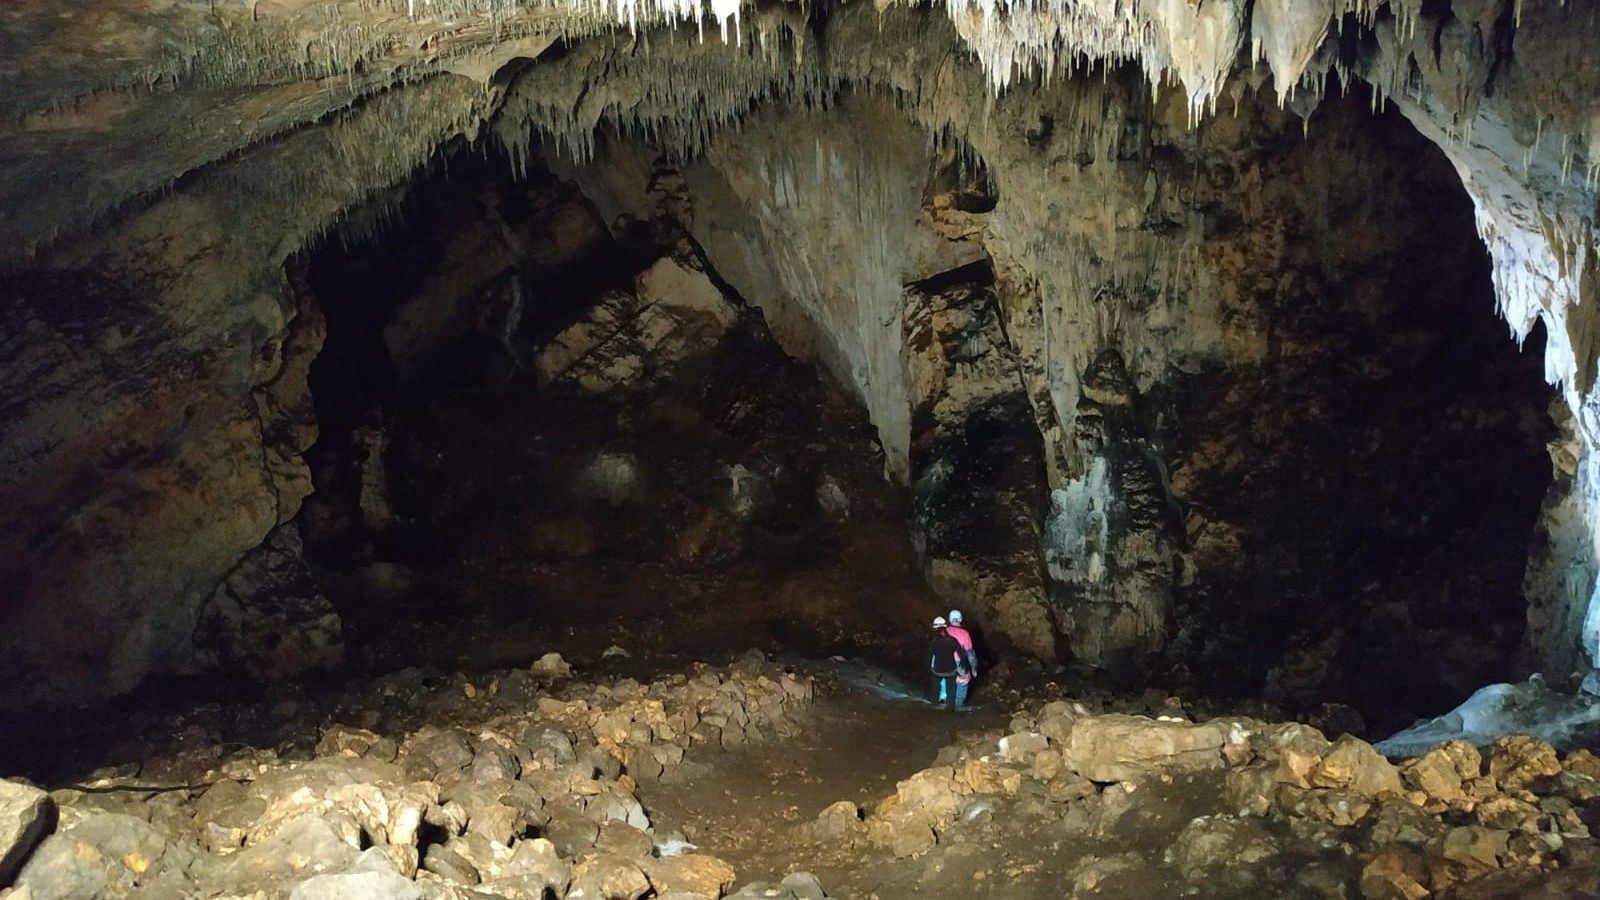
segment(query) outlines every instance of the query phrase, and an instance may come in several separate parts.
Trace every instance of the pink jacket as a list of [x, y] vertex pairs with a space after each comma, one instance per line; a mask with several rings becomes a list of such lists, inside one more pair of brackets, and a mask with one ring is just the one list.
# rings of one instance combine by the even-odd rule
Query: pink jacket
[[958, 677], [958, 681], [962, 683], [970, 683], [977, 670], [977, 662], [973, 643], [970, 633], [962, 626], [951, 624], [946, 629], [948, 635], [959, 643], [965, 653], [967, 674]]

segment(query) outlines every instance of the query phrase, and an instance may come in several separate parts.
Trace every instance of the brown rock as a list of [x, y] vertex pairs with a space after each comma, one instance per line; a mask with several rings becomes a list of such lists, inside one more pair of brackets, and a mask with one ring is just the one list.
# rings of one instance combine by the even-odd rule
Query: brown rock
[[1279, 756], [1277, 770], [1274, 776], [1275, 781], [1304, 789], [1312, 787], [1310, 777], [1321, 762], [1321, 758], [1317, 755], [1291, 747], [1283, 750]]
[[650, 856], [653, 849], [653, 842], [650, 836], [643, 831], [623, 821], [612, 819], [602, 824], [595, 845], [596, 851], [606, 851], [631, 859], [642, 859]]
[[471, 810], [467, 830], [468, 834], [478, 834], [492, 841], [509, 846], [513, 840], [524, 832], [528, 825], [526, 817], [522, 811], [500, 802]]
[[1449, 829], [1438, 844], [1437, 852], [1442, 859], [1461, 865], [1471, 874], [1475, 874], [1499, 868], [1500, 859], [1508, 854], [1508, 836], [1505, 832], [1477, 826], [1464, 826]]
[[453, 850], [437, 844], [428, 846], [421, 859], [421, 867], [426, 870], [448, 880], [469, 886], [477, 885], [481, 879], [480, 872], [471, 862]]
[[393, 761], [397, 748], [392, 740], [384, 738], [369, 730], [342, 725], [333, 725], [325, 731], [316, 748], [316, 754], [323, 756], [339, 755], [362, 757], [370, 754], [385, 761]]
[[1476, 747], [1464, 741], [1447, 741], [1415, 759], [1406, 762], [1402, 769], [1402, 777], [1406, 784], [1425, 793], [1430, 799], [1446, 804], [1458, 803], [1466, 799], [1463, 783], [1481, 776], [1481, 756]]
[[1296, 812], [1307, 817], [1341, 827], [1351, 827], [1364, 820], [1371, 811], [1374, 805], [1372, 799], [1352, 789], [1311, 790], [1295, 807]]
[[1502, 790], [1510, 791], [1522, 788], [1561, 773], [1561, 766], [1553, 747], [1546, 743], [1525, 735], [1508, 735], [1493, 742], [1489, 749], [1489, 775], [1498, 782]]
[[1539, 808], [1522, 800], [1502, 795], [1484, 801], [1476, 806], [1473, 813], [1479, 823], [1487, 827], [1509, 831], [1519, 831], [1531, 833], [1538, 831]]
[[733, 883], [736, 875], [732, 866], [719, 858], [702, 854], [687, 854], [650, 861], [647, 865], [647, 874], [657, 893], [679, 892], [713, 900], [718, 900]]
[[1279, 852], [1276, 843], [1260, 822], [1254, 819], [1243, 819], [1226, 816], [1207, 816], [1196, 819], [1183, 829], [1167, 853], [1167, 860], [1176, 865], [1185, 878], [1193, 882], [1204, 878], [1207, 872], [1222, 869], [1239, 869], [1265, 860]]
[[[571, 879], [571, 867], [558, 856], [553, 845], [547, 840], [537, 838], [518, 842], [510, 859], [501, 866], [495, 880], [484, 884], [485, 889], [494, 892], [498, 889], [510, 894], [517, 890], [534, 897], [544, 898], [547, 891], [559, 896], [565, 896]], [[506, 881], [515, 882], [507, 886]]]
[[1019, 761], [1029, 760], [1035, 754], [1046, 749], [1048, 745], [1048, 739], [1040, 732], [1016, 732], [1000, 739], [999, 744], [1000, 755], [1008, 760]]
[[1370, 745], [1356, 738], [1347, 735], [1340, 738], [1310, 776], [1313, 786], [1331, 788], [1348, 788], [1356, 794], [1371, 797], [1387, 793], [1400, 794], [1402, 787], [1398, 770]]
[[1378, 809], [1374, 815], [1369, 835], [1372, 845], [1382, 847], [1387, 845], [1400, 844], [1422, 847], [1439, 835], [1444, 827], [1437, 818], [1427, 814], [1409, 801], [1389, 799], [1380, 803]]
[[896, 793], [878, 805], [867, 822], [868, 840], [876, 846], [885, 848], [898, 857], [914, 855], [934, 845], [937, 830], [953, 820], [961, 803], [961, 794], [955, 781], [955, 770], [948, 766], [937, 766], [919, 772], [897, 784]]
[[1569, 754], [1563, 764], [1564, 770], [1573, 774], [1600, 781], [1600, 757], [1586, 749], [1580, 749]]
[[1126, 715], [1108, 715], [1083, 719], [1073, 728], [1063, 749], [1065, 764], [1091, 780], [1102, 783], [1139, 780], [1160, 772], [1188, 772], [1222, 768], [1223, 760], [1220, 752], [1225, 742], [1225, 733], [1220, 725], [1161, 721]]
[[1225, 776], [1223, 798], [1229, 810], [1260, 816], [1266, 815], [1273, 805], [1279, 783], [1277, 767], [1270, 763], [1259, 763], [1241, 768], [1231, 769]]
[[640, 867], [622, 857], [609, 853], [601, 853], [586, 858], [574, 868], [569, 896], [580, 893], [591, 900], [638, 900], [651, 890], [650, 880]]
[[866, 825], [856, 804], [850, 801], [839, 801], [825, 808], [814, 821], [802, 827], [802, 833], [806, 837], [823, 843], [847, 846], [865, 835]]
[[1428, 877], [1426, 867], [1417, 853], [1403, 849], [1387, 848], [1373, 857], [1362, 870], [1360, 881], [1362, 896], [1368, 900], [1421, 900], [1431, 895], [1426, 886]]
[[1066, 701], [1054, 701], [1041, 708], [1037, 716], [1037, 729], [1054, 745], [1058, 746], [1066, 743], [1072, 728], [1083, 716], [1078, 713]]
[[981, 793], [998, 794], [1004, 796], [1015, 796], [1020, 790], [1022, 779], [1021, 773], [1014, 769], [1004, 768], [982, 760], [971, 760], [956, 771], [955, 780], [959, 790], [963, 793]]

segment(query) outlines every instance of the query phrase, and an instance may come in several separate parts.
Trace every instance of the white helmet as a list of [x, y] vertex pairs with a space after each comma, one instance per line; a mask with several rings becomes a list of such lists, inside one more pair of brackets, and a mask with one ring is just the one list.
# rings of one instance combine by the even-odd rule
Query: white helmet
[[947, 624], [945, 618], [941, 616], [937, 616], [933, 621], [933, 627], [938, 628], [946, 627]]
[[959, 625], [962, 623], [963, 619], [961, 611], [957, 609], [952, 609], [949, 613], [948, 619], [951, 624]]

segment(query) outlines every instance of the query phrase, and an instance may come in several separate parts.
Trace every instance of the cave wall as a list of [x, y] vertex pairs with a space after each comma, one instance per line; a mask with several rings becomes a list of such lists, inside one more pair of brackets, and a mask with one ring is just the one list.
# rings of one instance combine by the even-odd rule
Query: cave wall
[[[321, 342], [321, 325], [314, 313], [303, 314], [284, 271], [287, 256], [355, 204], [407, 173], [441, 141], [473, 121], [477, 86], [448, 76], [414, 92], [385, 95], [339, 123], [306, 131], [203, 175], [172, 195], [87, 238], [63, 245], [5, 283], [8, 349], [4, 374], [8, 404], [3, 454], [5, 558], [0, 573], [6, 592], [0, 671], [10, 704], [127, 692], [154, 672], [193, 671], [207, 660], [194, 642], [202, 606], [250, 552], [293, 516], [312, 485], [301, 455], [316, 437], [305, 374]], [[388, 169], [348, 148], [380, 144], [388, 148]]]
[[[1202, 215], [1145, 219], [1166, 190], [1137, 147], [1187, 144], [1190, 124], [1227, 129], [1229, 107], [1271, 76], [1275, 93], [1308, 110], [1329, 70], [1371, 83], [1455, 163], [1493, 258], [1498, 300], [1518, 335], [1540, 319], [1548, 332], [1548, 376], [1559, 383], [1571, 416], [1528, 585], [1531, 639], [1545, 670], [1561, 674], [1600, 652], [1594, 588], [1596, 526], [1593, 301], [1596, 287], [1593, 144], [1600, 140], [1594, 11], [1579, 4], [1327, 4], [1328, 13], [1354, 12], [1342, 34], [1282, 3], [1187, 5], [1135, 4], [1109, 14], [1090, 4], [1043, 24], [973, 6], [954, 25], [915, 11], [844, 6], [814, 28], [781, 7], [745, 17], [750, 42], [693, 54], [678, 80], [662, 76], [695, 29], [640, 31], [648, 53], [632, 38], [554, 43], [615, 25], [585, 9], [484, 9], [463, 1], [414, 17], [392, 3], [335, 19], [310, 0], [214, 10], [198, 4], [132, 3], [61, 19], [27, 3], [0, 11], [6, 65], [0, 260], [7, 268], [8, 399], [4, 483], [9, 498], [4, 657], [15, 701], [123, 690], [150, 672], [191, 666], [190, 625], [205, 597], [295, 506], [303, 490], [294, 400], [275, 400], [263, 425], [262, 386], [293, 399], [297, 376], [274, 380], [297, 307], [284, 288], [282, 261], [346, 210], [403, 178], [443, 140], [498, 116], [501, 134], [539, 132], [578, 152], [592, 147], [597, 125], [614, 121], [698, 151], [764, 104], [828, 105], [841, 85], [882, 90], [925, 131], [962, 137], [1012, 191], [1043, 209], [1084, 152], [1092, 162], [1129, 152], [1127, 168], [1083, 166], [1107, 199], [1097, 216], [995, 215], [980, 226], [961, 216], [933, 216], [929, 230], [979, 241], [993, 259], [1007, 326], [1037, 320], [1012, 341], [1045, 449], [1049, 485], [1088, 505], [1100, 493], [1091, 451], [1077, 435], [1086, 374], [1102, 348], [1078, 333], [1113, 334], [1133, 387], [1168, 363], [1215, 353], [1222, 336], [1171, 296]], [[896, 378], [865, 317], [843, 328], [804, 327], [858, 394], [883, 398]], [[1155, 123], [1136, 113], [1148, 86], [1127, 75], [1039, 82], [1034, 65], [1081, 66], [1082, 58], [1137, 62], [1157, 82], [1170, 70], [1185, 88], [1158, 100]], [[1112, 650], [1158, 646], [1140, 603], [1111, 591], [1087, 598]], [[1169, 581], [1173, 531], [1115, 549], [1117, 563]], [[503, 96], [512, 79], [547, 88], [517, 105]], [[1056, 165], [1018, 163], [1045, 134]], [[898, 435], [902, 407], [878, 399], [876, 413]], [[1255, 38], [1269, 68], [1247, 68], [1246, 37]], [[656, 67], [654, 77], [628, 78], [639, 58]], [[982, 66], [962, 63], [962, 42], [979, 50]], [[62, 352], [66, 333], [96, 355]]]

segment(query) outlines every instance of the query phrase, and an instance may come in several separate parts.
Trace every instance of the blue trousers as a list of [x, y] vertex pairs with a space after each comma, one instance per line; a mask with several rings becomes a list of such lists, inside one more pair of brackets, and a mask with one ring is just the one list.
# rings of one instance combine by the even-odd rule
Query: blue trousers
[[937, 688], [938, 703], [942, 705], [949, 701], [953, 708], [962, 708], [965, 704], [971, 683], [962, 683], [954, 676], [946, 676], [934, 675]]

